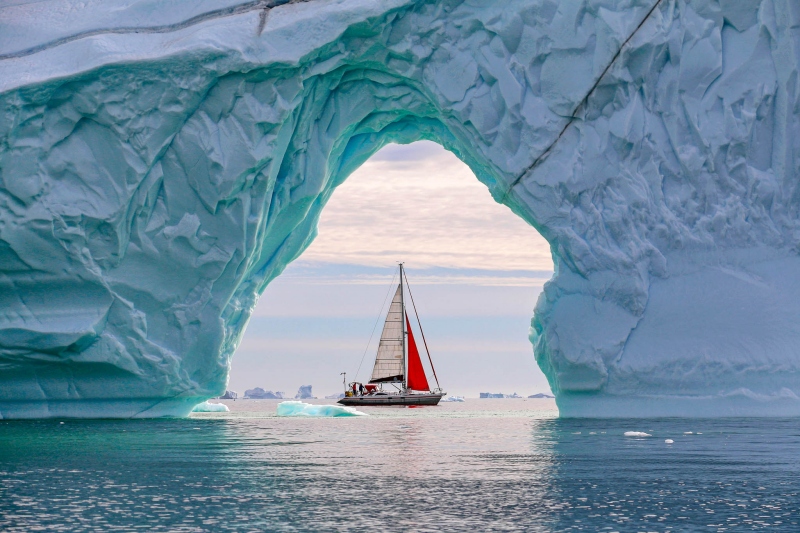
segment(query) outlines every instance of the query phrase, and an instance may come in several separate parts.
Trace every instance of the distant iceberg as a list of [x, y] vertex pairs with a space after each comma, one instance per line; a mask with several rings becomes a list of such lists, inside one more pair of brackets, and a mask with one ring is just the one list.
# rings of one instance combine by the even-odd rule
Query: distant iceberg
[[442, 402], [465, 402], [465, 398], [462, 396], [448, 396], [439, 400]]
[[312, 385], [301, 385], [298, 390], [295, 396], [295, 399], [316, 399], [312, 392]]
[[315, 405], [309, 404], [299, 401], [284, 401], [277, 405], [277, 415], [285, 417], [337, 417], [368, 416], [364, 413], [359, 411], [354, 408], [338, 405]]
[[226, 390], [224, 394], [220, 396], [219, 395], [219, 399], [227, 399], [236, 400], [238, 397], [238, 393], [234, 391], [228, 390]]
[[344, 393], [340, 393], [336, 394], [332, 394], [324, 397], [326, 398], [324, 399], [339, 399], [345, 397]]
[[229, 412], [230, 410], [226, 405], [217, 403], [211, 403], [207, 401], [204, 401], [193, 408], [192, 412]]
[[480, 394], [480, 398], [524, 398], [515, 392], [510, 395], [501, 393], [497, 393], [481, 392]]
[[245, 399], [281, 399], [285, 398], [285, 393], [278, 391], [279, 392], [266, 391], [259, 387], [253, 389], [249, 389], [245, 391]]
[[550, 398], [554, 398], [554, 396], [543, 393], [539, 393], [528, 396], [529, 399], [535, 399]]

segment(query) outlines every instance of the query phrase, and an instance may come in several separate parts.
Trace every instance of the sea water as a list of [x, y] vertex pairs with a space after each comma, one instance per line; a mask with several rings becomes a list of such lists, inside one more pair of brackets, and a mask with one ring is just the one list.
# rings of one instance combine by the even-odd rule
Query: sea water
[[800, 419], [751, 419], [559, 420], [551, 400], [470, 399], [428, 408], [363, 408], [370, 416], [344, 417], [276, 417], [277, 401], [225, 401], [231, 412], [193, 414], [189, 419], [0, 421], [0, 531], [341, 531], [800, 531]]

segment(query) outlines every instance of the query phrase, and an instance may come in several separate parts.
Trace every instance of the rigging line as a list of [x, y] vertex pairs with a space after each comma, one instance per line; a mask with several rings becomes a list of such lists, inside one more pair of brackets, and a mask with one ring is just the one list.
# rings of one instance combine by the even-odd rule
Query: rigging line
[[606, 66], [584, 97], [573, 110], [562, 129], [554, 141], [520, 174], [516, 178], [506, 189], [499, 203], [504, 203], [511, 192], [525, 177], [542, 163], [546, 159], [569, 128], [579, 116], [579, 112], [583, 111], [585, 116], [587, 106], [591, 97], [595, 92], [606, 75], [621, 55], [627, 45], [650, 18], [658, 7], [660, 6], [663, 0], [656, 0], [652, 6], [636, 27], [619, 47], [617, 51], [611, 60]]
[[397, 274], [393, 274], [393, 276], [389, 286], [389, 289], [379, 311], [376, 321], [374, 325], [368, 342], [363, 354], [353, 381], [357, 381], [359, 372], [366, 354], [368, 350], [371, 343], [371, 339], [373, 338], [376, 327], [382, 315], [383, 307], [384, 307], [392, 288], [395, 278]]
[[437, 384], [437, 388], [441, 389], [430, 354], [428, 348], [424, 333], [414, 301], [413, 297], [407, 277], [404, 271], [403, 275], [406, 281], [406, 287], [409, 293], [411, 299], [415, 314], [423, 341], [428, 358]]

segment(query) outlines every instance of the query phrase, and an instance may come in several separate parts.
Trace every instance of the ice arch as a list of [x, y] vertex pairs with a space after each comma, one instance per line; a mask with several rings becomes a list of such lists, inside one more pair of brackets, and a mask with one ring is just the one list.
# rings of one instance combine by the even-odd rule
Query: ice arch
[[538, 363], [549, 377], [563, 415], [800, 414], [800, 227], [798, 66], [800, 9], [788, 0], [731, 2], [650, 0], [469, 2], [392, 0], [313, 0], [305, 2], [215, 0], [176, 8], [170, 2], [121, 0], [90, 8], [72, 0], [52, 0], [0, 8], [0, 402], [3, 417], [180, 415], [224, 387], [230, 359], [258, 294], [310, 242], [320, 210], [334, 187], [384, 143], [434, 139], [463, 159], [495, 196], [538, 229], [552, 245], [556, 274], [537, 304], [531, 335]]

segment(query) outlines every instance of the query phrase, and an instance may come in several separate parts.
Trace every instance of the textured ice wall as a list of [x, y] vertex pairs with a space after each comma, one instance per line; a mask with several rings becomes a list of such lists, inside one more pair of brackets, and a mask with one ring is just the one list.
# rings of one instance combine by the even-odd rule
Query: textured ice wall
[[534, 226], [551, 243], [556, 272], [537, 304], [531, 335], [537, 360], [551, 381], [562, 415], [800, 414], [800, 80], [800, 4], [792, 0], [628, 0], [471, 2], [390, 0], [322, 0], [279, 2], [117, 0], [97, 3], [55, 0], [0, 6], [0, 413], [3, 417], [184, 415], [200, 400], [223, 393], [232, 356], [259, 294], [311, 241], [320, 212], [335, 187], [385, 142], [438, 141], [466, 162], [494, 196]]

